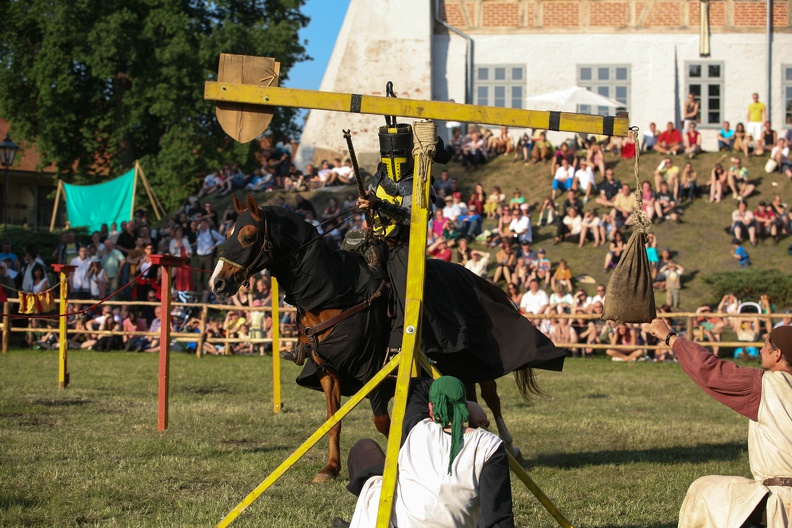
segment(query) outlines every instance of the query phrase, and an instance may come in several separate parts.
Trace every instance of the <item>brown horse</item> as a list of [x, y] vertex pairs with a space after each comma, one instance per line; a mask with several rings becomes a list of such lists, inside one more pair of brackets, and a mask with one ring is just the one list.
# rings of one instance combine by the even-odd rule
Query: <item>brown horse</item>
[[[385, 363], [390, 324], [387, 314], [387, 290], [380, 275], [371, 269], [357, 253], [332, 249], [321, 240], [315, 227], [296, 215], [277, 207], [260, 208], [251, 195], [245, 205], [233, 200], [240, 215], [230, 232], [210, 282], [213, 291], [221, 295], [231, 295], [255, 273], [266, 268], [278, 281], [288, 303], [298, 308], [299, 352], [308, 359], [297, 381], [300, 385], [324, 391], [326, 398], [328, 418], [340, 408], [340, 395], [354, 395]], [[564, 354], [520, 315], [503, 291], [458, 265], [430, 259], [427, 263], [426, 291], [422, 329], [422, 349], [444, 374], [456, 376], [468, 385], [481, 383], [483, 397], [493, 413], [500, 434], [512, 454], [519, 457], [501, 415], [494, 379], [513, 371], [524, 398], [539, 392], [531, 368], [561, 370]], [[369, 395], [376, 428], [386, 436], [390, 426], [387, 404], [393, 393], [392, 381], [387, 380]], [[340, 468], [340, 422], [329, 433], [329, 455], [327, 464], [313, 480], [318, 483], [338, 475]], [[475, 389], [468, 394], [475, 399]]]

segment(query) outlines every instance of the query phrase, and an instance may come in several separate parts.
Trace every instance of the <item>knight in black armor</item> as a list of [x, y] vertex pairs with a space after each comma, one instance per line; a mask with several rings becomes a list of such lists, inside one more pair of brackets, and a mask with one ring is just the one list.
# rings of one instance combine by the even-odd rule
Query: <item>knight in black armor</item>
[[[358, 205], [362, 210], [370, 211], [366, 221], [371, 222], [372, 234], [379, 247], [383, 262], [391, 284], [393, 293], [392, 322], [389, 349], [393, 352], [400, 350], [403, 334], [406, 284], [413, 183], [413, 140], [412, 127], [408, 124], [398, 124], [390, 123], [379, 128], [379, 140], [381, 160], [365, 196], [358, 199]], [[448, 157], [439, 137], [434, 162], [447, 163]], [[434, 201], [434, 193], [432, 189], [432, 201]]]

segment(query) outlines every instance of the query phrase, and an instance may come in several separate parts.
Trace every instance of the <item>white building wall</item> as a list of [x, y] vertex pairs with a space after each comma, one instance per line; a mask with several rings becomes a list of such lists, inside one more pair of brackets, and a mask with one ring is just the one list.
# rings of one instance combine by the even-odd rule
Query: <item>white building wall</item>
[[[430, 5], [426, 0], [379, 0], [375, 3], [368, 0], [351, 0], [348, 10], [320, 87], [321, 91], [375, 95], [385, 96], [386, 81], [392, 80], [396, 97], [419, 99], [432, 99], [432, 71], [431, 67], [432, 19]], [[385, 124], [383, 116], [374, 116], [313, 110], [307, 118], [294, 164], [303, 169], [306, 164], [320, 161], [314, 157], [325, 157], [346, 152], [346, 143], [342, 135], [342, 129], [351, 129], [355, 148], [361, 165], [372, 171], [375, 167], [378, 149], [377, 129]], [[410, 23], [404, 24], [404, 13], [410, 13]]]
[[[758, 92], [763, 101], [767, 83], [765, 64], [765, 35], [757, 33], [714, 34], [711, 38], [711, 57], [699, 58], [699, 35], [677, 33], [661, 34], [579, 34], [543, 33], [520, 35], [474, 35], [475, 64], [524, 64], [526, 68], [525, 97], [571, 87], [577, 83], [577, 64], [604, 65], [626, 64], [630, 66], [630, 121], [644, 130], [652, 120], [663, 130], [667, 121], [678, 121], [685, 96], [686, 61], [724, 62], [723, 118], [734, 124], [745, 119], [752, 92]], [[465, 40], [455, 35], [439, 34], [434, 36], [433, 95], [438, 98], [464, 92], [464, 73], [466, 61]], [[780, 74], [782, 64], [792, 64], [792, 34], [775, 34], [773, 49], [773, 71], [771, 111], [773, 128], [780, 131], [785, 128]], [[717, 129], [702, 127], [704, 149], [715, 150]], [[550, 140], [557, 142], [565, 135], [556, 133]]]

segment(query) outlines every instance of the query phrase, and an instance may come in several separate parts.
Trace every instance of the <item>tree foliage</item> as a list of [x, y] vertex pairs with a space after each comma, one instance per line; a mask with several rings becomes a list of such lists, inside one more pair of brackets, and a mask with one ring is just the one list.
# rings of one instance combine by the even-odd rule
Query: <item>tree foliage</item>
[[[14, 138], [35, 142], [45, 163], [54, 163], [65, 181], [95, 183], [100, 173], [118, 174], [140, 160], [165, 207], [175, 205], [187, 194], [200, 174], [228, 160], [250, 162], [252, 145], [238, 146], [219, 128], [214, 115], [214, 104], [203, 100], [203, 81], [215, 79], [220, 52], [275, 57], [281, 64], [282, 80], [295, 62], [309, 59], [297, 33], [309, 21], [300, 11], [303, 0], [0, 0], [5, 19], [0, 32], [0, 115], [13, 123]], [[277, 134], [295, 134], [293, 109], [278, 109], [270, 127]]]

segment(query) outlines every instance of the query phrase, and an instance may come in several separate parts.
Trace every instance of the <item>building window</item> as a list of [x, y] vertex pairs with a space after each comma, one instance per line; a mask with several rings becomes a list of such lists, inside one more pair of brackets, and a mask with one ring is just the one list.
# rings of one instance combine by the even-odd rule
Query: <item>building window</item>
[[[577, 70], [577, 85], [600, 95], [619, 101], [625, 109], [629, 106], [630, 82], [630, 67], [626, 65], [578, 65]], [[617, 109], [605, 106], [578, 105], [577, 111], [581, 113], [603, 115], [615, 115]]]
[[685, 67], [685, 99], [690, 92], [700, 104], [700, 124], [704, 127], [717, 128], [723, 120], [724, 90], [724, 67], [722, 62], [686, 62]]
[[525, 77], [524, 66], [512, 65], [496, 65], [490, 66], [482, 65], [476, 67], [476, 104], [480, 105], [519, 109], [523, 108]]
[[792, 65], [782, 65], [782, 100], [784, 105], [785, 117], [785, 123], [792, 126]]

